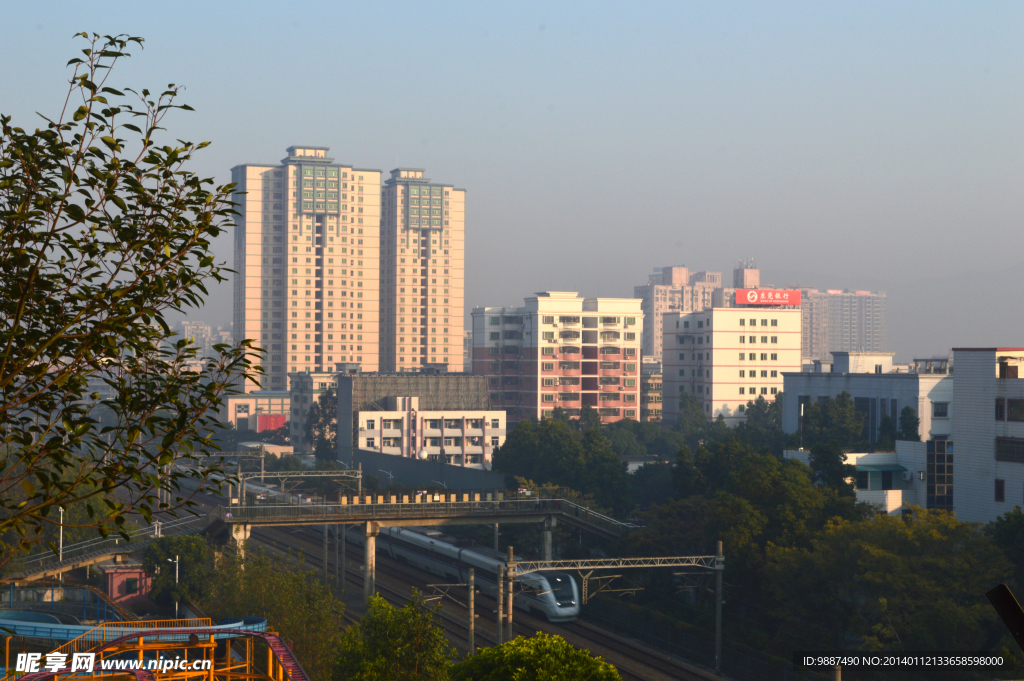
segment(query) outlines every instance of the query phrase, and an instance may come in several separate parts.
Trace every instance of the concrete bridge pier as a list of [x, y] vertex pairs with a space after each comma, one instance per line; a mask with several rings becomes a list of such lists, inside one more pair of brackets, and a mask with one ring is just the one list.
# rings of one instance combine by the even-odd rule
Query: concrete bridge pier
[[555, 516], [547, 516], [544, 520], [542, 533], [543, 541], [543, 560], [548, 561], [552, 561], [552, 531], [556, 526], [557, 522]]
[[375, 561], [376, 539], [379, 533], [379, 524], [368, 520], [365, 524], [364, 571], [364, 601], [368, 607], [370, 599], [375, 593]]
[[231, 529], [233, 538], [236, 543], [238, 555], [243, 559], [245, 558], [245, 544], [251, 534], [251, 526], [247, 524], [232, 524]]

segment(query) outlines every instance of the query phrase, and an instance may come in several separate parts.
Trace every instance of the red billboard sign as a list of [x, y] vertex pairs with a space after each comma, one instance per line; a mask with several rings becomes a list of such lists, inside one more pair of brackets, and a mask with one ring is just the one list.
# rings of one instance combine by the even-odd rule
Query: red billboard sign
[[735, 300], [735, 305], [770, 305], [799, 306], [801, 302], [801, 290], [749, 289], [736, 289]]

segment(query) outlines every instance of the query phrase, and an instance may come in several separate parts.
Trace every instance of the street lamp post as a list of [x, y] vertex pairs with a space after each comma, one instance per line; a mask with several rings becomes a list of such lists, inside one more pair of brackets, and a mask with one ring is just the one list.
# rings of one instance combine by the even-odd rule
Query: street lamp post
[[[63, 519], [64, 511], [63, 507], [59, 507], [60, 516], [59, 535], [59, 562], [62, 562], [63, 558]], [[63, 572], [61, 571], [58, 576], [59, 577], [59, 581], [63, 582]]]
[[[173, 562], [175, 565], [175, 577], [176, 593], [179, 582], [179, 557], [180, 556], [176, 555], [173, 561], [168, 558], [166, 562]], [[176, 596], [175, 607], [175, 619], [178, 619], [179, 603]]]

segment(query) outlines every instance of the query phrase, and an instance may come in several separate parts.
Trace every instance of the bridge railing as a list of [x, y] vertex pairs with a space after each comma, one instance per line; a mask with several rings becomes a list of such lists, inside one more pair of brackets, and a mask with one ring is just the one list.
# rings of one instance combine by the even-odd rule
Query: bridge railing
[[204, 517], [188, 517], [166, 522], [161, 522], [130, 532], [128, 540], [120, 536], [92, 539], [64, 546], [62, 557], [48, 548], [42, 551], [28, 555], [16, 562], [14, 570], [21, 572], [50, 567], [66, 563], [72, 563], [83, 556], [106, 551], [113, 553], [122, 550], [134, 550], [144, 545], [156, 537], [180, 534], [189, 534], [203, 529], [210, 522]]
[[347, 517], [354, 523], [378, 518], [382, 520], [427, 518], [517, 515], [544, 515], [553, 514], [571, 517], [579, 522], [615, 535], [624, 534], [636, 526], [606, 516], [563, 499], [521, 498], [509, 500], [487, 501], [410, 501], [408, 497], [375, 494], [364, 497], [370, 499], [370, 503], [315, 504], [288, 506], [260, 505], [221, 507], [211, 514], [233, 523], [245, 522], [262, 523], [306, 521], [311, 524], [327, 520], [344, 522]]

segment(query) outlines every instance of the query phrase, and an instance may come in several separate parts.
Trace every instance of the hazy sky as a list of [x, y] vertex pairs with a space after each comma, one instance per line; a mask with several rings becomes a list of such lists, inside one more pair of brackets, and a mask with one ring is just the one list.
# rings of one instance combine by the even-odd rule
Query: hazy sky
[[[188, 86], [183, 99], [197, 110], [167, 120], [175, 137], [213, 142], [193, 169], [226, 183], [236, 163], [278, 161], [291, 144], [327, 145], [337, 161], [367, 168], [422, 167], [432, 179], [467, 188], [467, 306], [515, 304], [538, 289], [575, 290], [587, 295], [629, 296], [655, 266], [678, 264], [728, 273], [738, 258], [756, 257], [766, 283], [880, 289], [888, 292], [890, 346], [902, 360], [962, 345], [1024, 345], [1020, 297], [1024, 285], [1022, 161], [1024, 157], [1024, 3], [818, 3], [354, 3], [177, 2], [173, 3], [6, 3], [0, 29], [0, 111], [29, 128], [35, 111], [57, 114], [69, 71], [63, 65], [83, 46], [70, 38], [74, 32], [128, 33], [146, 38], [146, 48], [118, 68], [115, 85], [158, 88], [170, 82]], [[221, 323], [231, 318], [231, 289], [225, 286], [197, 316]], [[231, 264], [229, 235], [217, 249]]]

